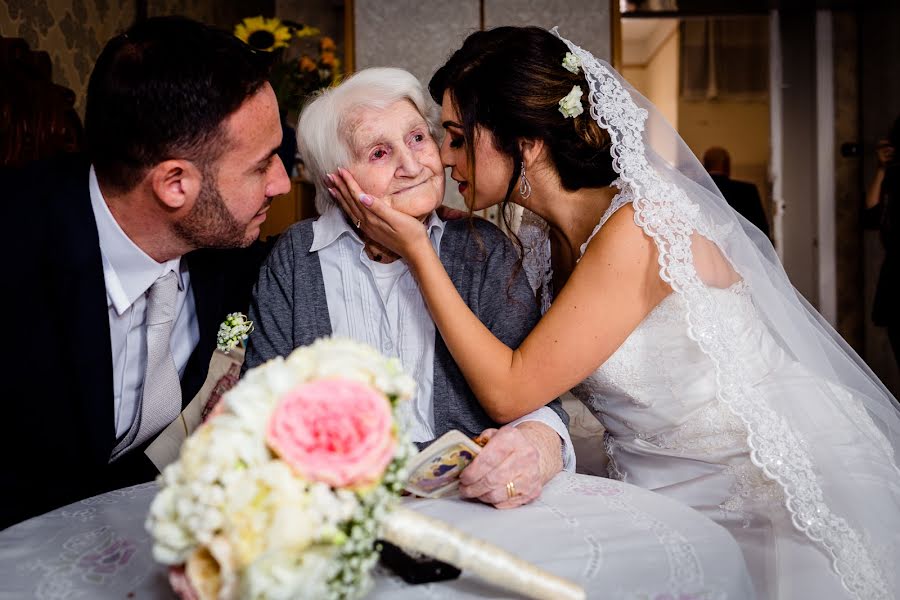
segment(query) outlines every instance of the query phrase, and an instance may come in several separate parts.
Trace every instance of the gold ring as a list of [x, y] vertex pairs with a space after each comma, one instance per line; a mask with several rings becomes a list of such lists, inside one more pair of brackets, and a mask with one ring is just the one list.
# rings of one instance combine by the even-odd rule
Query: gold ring
[[356, 227], [358, 230], [361, 226], [361, 220], [358, 220], [356, 223]]
[[509, 499], [514, 498], [517, 494], [514, 482], [510, 480], [506, 485], [506, 491]]

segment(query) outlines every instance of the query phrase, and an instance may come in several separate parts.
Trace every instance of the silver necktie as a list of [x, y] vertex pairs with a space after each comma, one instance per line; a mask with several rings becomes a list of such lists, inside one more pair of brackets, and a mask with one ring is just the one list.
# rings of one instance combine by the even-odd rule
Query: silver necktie
[[167, 426], [179, 415], [181, 408], [181, 390], [179, 376], [171, 350], [171, 334], [174, 322], [178, 283], [176, 275], [172, 270], [154, 282], [149, 291], [146, 312], [147, 340], [147, 358], [141, 398], [135, 418], [128, 432], [113, 450], [110, 461], [114, 461], [130, 450], [137, 447]]

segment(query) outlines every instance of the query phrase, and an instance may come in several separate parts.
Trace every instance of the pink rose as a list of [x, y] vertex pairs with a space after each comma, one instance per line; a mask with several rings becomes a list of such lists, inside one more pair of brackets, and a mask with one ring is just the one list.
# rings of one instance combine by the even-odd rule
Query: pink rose
[[323, 482], [334, 487], [362, 487], [380, 480], [394, 453], [396, 441], [393, 434], [393, 419], [390, 404], [384, 395], [359, 382], [341, 379], [328, 379], [305, 384], [286, 394], [278, 403], [268, 423], [267, 440], [269, 447], [299, 475], [309, 480]]

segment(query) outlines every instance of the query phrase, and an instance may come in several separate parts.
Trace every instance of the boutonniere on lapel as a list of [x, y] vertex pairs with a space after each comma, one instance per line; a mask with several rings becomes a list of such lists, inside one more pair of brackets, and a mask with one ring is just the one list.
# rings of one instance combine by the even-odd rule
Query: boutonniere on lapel
[[249, 320], [243, 313], [235, 312], [227, 315], [225, 319], [221, 324], [217, 336], [217, 348], [221, 351], [227, 354], [239, 345], [244, 346], [249, 334], [253, 332], [254, 328], [253, 322]]

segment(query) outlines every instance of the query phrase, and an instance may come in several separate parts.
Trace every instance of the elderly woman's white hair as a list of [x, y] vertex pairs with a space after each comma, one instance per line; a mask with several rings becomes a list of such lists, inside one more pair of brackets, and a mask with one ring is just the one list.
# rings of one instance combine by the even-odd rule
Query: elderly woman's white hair
[[424, 118], [432, 135], [436, 135], [437, 108], [419, 81], [410, 73], [400, 68], [370, 68], [358, 72], [335, 87], [324, 90], [304, 107], [298, 122], [297, 141], [299, 150], [309, 175], [316, 187], [316, 208], [320, 215], [335, 204], [322, 181], [325, 174], [336, 171], [338, 167], [346, 167], [351, 159], [350, 141], [348, 133], [354, 113], [360, 108], [383, 109], [400, 100], [409, 100]]

